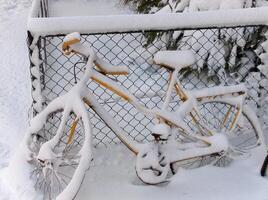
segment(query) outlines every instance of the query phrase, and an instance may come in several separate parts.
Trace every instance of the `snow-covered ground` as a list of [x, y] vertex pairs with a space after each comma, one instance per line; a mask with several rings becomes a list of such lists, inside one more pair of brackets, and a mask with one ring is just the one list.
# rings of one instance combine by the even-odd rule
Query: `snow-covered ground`
[[[0, 72], [1, 76], [0, 81], [0, 136], [0, 177], [3, 177], [4, 169], [7, 166], [11, 156], [20, 142], [26, 130], [28, 110], [30, 106], [30, 90], [29, 67], [29, 63], [27, 58], [26, 33], [26, 22], [28, 11], [27, 7], [30, 5], [25, 1], [16, 1], [2, 0], [0, 3], [0, 47], [1, 51], [0, 58]], [[10, 193], [7, 187], [3, 183], [3, 179], [0, 178], [0, 199], [11, 200], [15, 199]]]
[[120, 146], [113, 146], [106, 149], [100, 149], [96, 154], [94, 164], [88, 173], [76, 199], [83, 200], [91, 199], [102, 200], [110, 199], [117, 200], [164, 200], [162, 199], [176, 200], [180, 199], [187, 200], [250, 200], [268, 200], [268, 180], [260, 177], [258, 169], [259, 159], [241, 160], [226, 168], [222, 168], [210, 166], [192, 170], [181, 170], [174, 176], [169, 184], [160, 186], [149, 186], [141, 183], [136, 176], [134, 167], [135, 165], [135, 158], [124, 148]]
[[112, 15], [123, 14], [127, 14], [131, 13], [129, 9], [125, 6], [123, 6], [116, 0], [88, 0], [88, 2], [84, 1], [78, 0], [59, 0], [55, 1], [50, 1], [49, 11], [49, 15], [52, 17], [73, 16], [79, 16], [100, 15]]
[[[169, 184], [160, 186], [147, 186], [143, 184], [137, 179], [134, 168], [135, 162], [135, 157], [127, 150], [123, 147], [119, 146], [112, 146], [107, 148], [97, 149], [95, 153], [95, 159], [90, 170], [88, 171], [84, 182], [76, 199], [81, 200], [93, 199], [96, 200], [112, 199], [121, 200], [125, 199], [130, 200], [158, 200], [167, 199], [176, 200], [180, 199], [187, 200], [254, 200], [268, 200], [268, 179], [259, 177], [260, 159], [254, 158], [238, 161], [227, 168], [219, 168], [210, 166], [192, 170], [180, 170], [176, 176], [174, 176]], [[20, 142], [27, 129], [28, 121], [28, 111], [31, 102], [30, 97], [30, 81], [28, 55], [26, 43], [26, 24], [29, 1], [13, 0], [0, 0], [0, 7], [0, 88], [0, 178], [0, 200], [9, 200], [36, 199], [28, 190], [26, 183], [21, 183], [20, 188], [14, 187], [10, 188], [7, 184], [9, 180], [18, 180], [17, 173], [7, 168], [11, 157], [18, 148]], [[24, 169], [21, 165], [17, 169]], [[17, 196], [19, 190], [21, 195]]]

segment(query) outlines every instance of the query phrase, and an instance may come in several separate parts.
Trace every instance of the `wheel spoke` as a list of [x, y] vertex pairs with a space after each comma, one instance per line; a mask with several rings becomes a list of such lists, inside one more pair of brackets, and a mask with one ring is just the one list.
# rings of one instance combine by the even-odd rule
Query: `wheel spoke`
[[[250, 153], [250, 150], [259, 146], [259, 133], [255, 129], [255, 127], [251, 118], [243, 109], [240, 117], [239, 117], [237, 122], [235, 122], [232, 130], [230, 130], [230, 127], [235, 118], [238, 111], [238, 107], [229, 104], [221, 102], [212, 101], [210, 102], [206, 102], [200, 105], [201, 122], [204, 123], [204, 126], [209, 128], [213, 133], [225, 134], [229, 142], [230, 146], [229, 150], [228, 150], [222, 154], [218, 154], [198, 157], [193, 159], [186, 160], [172, 164], [172, 167], [173, 168], [179, 168], [174, 166], [175, 165], [181, 167], [189, 168], [193, 168], [209, 164], [214, 164], [218, 166], [228, 166], [234, 158], [238, 158], [245, 155]], [[184, 139], [180, 139], [182, 143], [185, 142]], [[181, 138], [181, 135], [178, 131], [179, 135], [178, 138]], [[191, 124], [189, 125], [194, 125], [193, 121]], [[192, 130], [196, 130], [192, 126]]]
[[[55, 148], [51, 149], [55, 156], [52, 160], [38, 160], [38, 156], [40, 149], [44, 143], [53, 138], [54, 137], [47, 134], [42, 134], [42, 137], [31, 137], [31, 144], [28, 149], [29, 149], [32, 155], [32, 160], [28, 161], [32, 166], [32, 170], [30, 174], [31, 179], [35, 180], [34, 186], [35, 190], [40, 191], [43, 195], [43, 200], [51, 200], [56, 198], [65, 189], [72, 179], [75, 172], [79, 164], [81, 156], [79, 154], [81, 147], [80, 145], [74, 145], [75, 139], [70, 145], [66, 145], [63, 137], [59, 138], [58, 144], [56, 144]], [[62, 123], [61, 123], [62, 136], [66, 133]], [[51, 127], [56, 130], [57, 125]], [[66, 123], [69, 121], [65, 119]], [[81, 141], [84, 141], [82, 137]]]

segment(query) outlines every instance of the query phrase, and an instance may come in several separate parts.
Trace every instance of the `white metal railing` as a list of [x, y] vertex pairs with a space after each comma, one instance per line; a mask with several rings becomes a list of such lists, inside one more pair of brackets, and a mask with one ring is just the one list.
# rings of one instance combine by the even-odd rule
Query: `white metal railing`
[[55, 17], [41, 18], [37, 16], [40, 11], [40, 4], [41, 0], [34, 0], [30, 16], [28, 22], [28, 29], [31, 33], [41, 35], [41, 36], [50, 35], [66, 34], [75, 31], [82, 33], [104, 33], [129, 32], [151, 30], [161, 30], [184, 29], [190, 29], [208, 27], [233, 27], [249, 25], [266, 25], [268, 22], [268, 7], [262, 7], [241, 9], [223, 10], [179, 13], [165, 14], [133, 14], [125, 15], [91, 16], [60, 17]]

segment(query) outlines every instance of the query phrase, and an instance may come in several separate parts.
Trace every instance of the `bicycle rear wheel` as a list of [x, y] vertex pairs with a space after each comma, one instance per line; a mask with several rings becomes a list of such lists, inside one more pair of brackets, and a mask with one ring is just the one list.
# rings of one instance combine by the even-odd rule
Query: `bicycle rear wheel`
[[227, 137], [231, 146], [237, 153], [241, 152], [243, 155], [243, 152], [249, 153], [251, 150], [259, 146], [263, 143], [263, 134], [259, 122], [255, 113], [247, 106], [243, 106], [242, 111], [240, 116], [239, 114], [239, 110], [237, 107], [224, 102], [215, 101], [211, 102], [208, 102], [201, 105], [203, 107], [202, 111], [202, 117], [205, 122], [209, 128], [211, 130], [218, 133], [226, 134]]
[[[248, 106], [244, 106], [240, 116], [238, 114], [239, 110], [236, 106], [229, 104], [225, 102], [215, 101], [210, 101], [208, 102], [202, 103], [199, 105], [200, 115], [199, 122], [205, 126], [212, 133], [216, 133], [225, 134], [228, 140], [230, 147], [227, 152], [199, 157], [172, 164], [172, 168], [176, 171], [178, 167], [193, 168], [200, 167], [205, 165], [212, 164], [222, 167], [228, 166], [233, 160], [243, 157], [248, 156], [255, 152], [251, 150], [263, 144], [263, 134], [258, 120], [255, 114], [251, 110]], [[188, 116], [186, 120], [191, 129], [195, 132], [200, 134], [200, 132], [196, 122], [192, 116]]]

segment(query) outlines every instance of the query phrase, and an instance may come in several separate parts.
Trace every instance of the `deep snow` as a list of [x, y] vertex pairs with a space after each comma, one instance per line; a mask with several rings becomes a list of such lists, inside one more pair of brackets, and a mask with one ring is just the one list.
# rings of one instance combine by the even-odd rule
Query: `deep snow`
[[[3, 179], [4, 170], [3, 168], [7, 166], [10, 158], [13, 154], [14, 151], [19, 144], [26, 130], [28, 110], [30, 107], [30, 88], [29, 67], [26, 42], [26, 30], [25, 30], [28, 11], [27, 7], [30, 5], [25, 1], [16, 1], [2, 0], [0, 3], [0, 47], [1, 51], [0, 58], [0, 72], [1, 76], [0, 81], [0, 136], [0, 178], [0, 200], [15, 200], [15, 198], [10, 192], [7, 186], [3, 184], [4, 178]], [[10, 178], [13, 176], [10, 173]]]
[[117, 0], [101, 0], [101, 4], [100, 5], [100, 1], [94, 0], [90, 0], [89, 3], [81, 3], [81, 0], [59, 0], [55, 1], [50, 1], [50, 5], [49, 14], [52, 17], [72, 16], [76, 16], [103, 15], [111, 15], [126, 14], [130, 14], [131, 12], [128, 8], [127, 6], [123, 6], [119, 4]]
[[259, 159], [241, 160], [236, 162], [228, 168], [222, 168], [211, 166], [201, 168], [192, 170], [188, 170], [180, 169], [168, 185], [154, 186], [143, 185], [136, 176], [134, 167], [135, 165], [135, 158], [128, 151], [125, 147], [119, 146], [113, 146], [106, 149], [100, 149], [96, 152], [94, 164], [88, 173], [77, 197], [80, 200], [94, 199], [99, 200], [105, 200], [109, 199], [116, 200], [164, 200], [162, 199], [176, 200], [180, 199], [187, 200], [255, 200], [268, 200], [268, 180], [260, 177], [257, 165]]
[[[105, 149], [98, 149], [95, 153], [95, 159], [91, 168], [87, 173], [85, 181], [79, 192], [77, 199], [82, 200], [92, 199], [97, 200], [107, 199], [148, 200], [168, 199], [175, 200], [181, 199], [186, 200], [219, 200], [223, 199], [240, 200], [268, 200], [268, 179], [260, 178], [259, 171], [260, 163], [258, 159], [253, 159], [238, 161], [228, 168], [219, 168], [210, 166], [194, 170], [180, 170], [176, 176], [172, 178], [172, 182], [168, 185], [156, 186], [148, 186], [144, 185], [136, 178], [134, 166], [135, 159], [125, 147], [117, 146], [112, 146]], [[27, 0], [1, 0], [0, 5], [0, 50], [1, 48], [0, 60], [0, 130], [0, 200], [37, 199], [25, 185], [21, 182], [20, 188], [14, 187], [10, 188], [7, 184], [9, 180], [18, 180], [17, 173], [21, 171], [14, 172], [14, 168], [7, 169], [8, 164], [23, 137], [28, 125], [28, 111], [30, 107], [30, 83], [28, 54], [26, 44], [26, 23], [29, 4]], [[23, 169], [23, 165], [19, 165], [17, 169]], [[23, 154], [19, 155], [23, 160]], [[19, 188], [21, 193], [17, 193]]]

